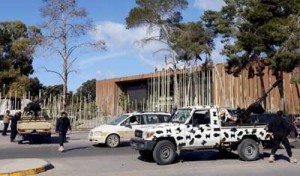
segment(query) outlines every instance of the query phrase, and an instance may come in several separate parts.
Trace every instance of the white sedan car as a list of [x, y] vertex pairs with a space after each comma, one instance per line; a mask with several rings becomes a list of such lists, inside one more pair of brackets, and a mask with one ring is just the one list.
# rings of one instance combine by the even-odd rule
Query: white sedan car
[[134, 137], [134, 133], [135, 129], [159, 123], [163, 123], [168, 121], [170, 117], [169, 113], [147, 112], [143, 112], [145, 113], [130, 113], [121, 115], [113, 119], [111, 123], [109, 124], [101, 125], [91, 130], [88, 137], [89, 141], [90, 141], [97, 144], [105, 144], [108, 146], [113, 148], [118, 146], [121, 142], [129, 142], [132, 137]]

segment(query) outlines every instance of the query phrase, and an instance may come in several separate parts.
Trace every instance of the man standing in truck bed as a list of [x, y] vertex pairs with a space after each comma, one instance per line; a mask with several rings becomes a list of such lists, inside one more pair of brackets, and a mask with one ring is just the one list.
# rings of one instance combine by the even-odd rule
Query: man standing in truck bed
[[69, 117], [68, 119], [67, 114], [66, 112], [62, 112], [61, 115], [61, 117], [57, 119], [56, 126], [56, 132], [59, 133], [59, 148], [58, 150], [62, 152], [64, 151], [64, 146], [63, 144], [66, 138], [66, 134], [68, 130], [71, 130], [71, 127]]

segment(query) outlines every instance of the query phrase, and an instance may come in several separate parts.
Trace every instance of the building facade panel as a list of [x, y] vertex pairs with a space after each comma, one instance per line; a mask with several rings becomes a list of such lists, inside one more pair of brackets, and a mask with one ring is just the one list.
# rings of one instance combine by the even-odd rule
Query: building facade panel
[[[238, 77], [226, 74], [225, 69], [225, 64], [216, 64], [210, 70], [199, 67], [188, 70], [182, 70], [178, 71], [178, 78], [180, 97], [180, 106], [199, 105], [207, 105], [212, 104], [221, 106], [245, 108], [259, 98], [262, 93], [262, 87], [267, 91], [277, 79], [272, 75], [272, 71], [266, 67], [263, 72], [263, 87], [259, 77], [255, 76], [249, 79], [247, 71], [243, 71]], [[98, 106], [102, 114], [108, 114], [113, 115], [121, 113], [124, 111], [132, 111], [136, 110], [141, 111], [151, 110], [156, 111], [170, 111], [174, 103], [173, 96], [173, 80], [172, 71], [164, 71], [113, 79], [97, 81], [96, 88], [96, 97]], [[286, 111], [292, 114], [298, 114], [300, 110], [300, 95], [299, 91], [300, 83], [290, 84], [293, 77], [293, 73], [284, 73], [284, 78], [283, 82], [285, 95], [284, 99]], [[280, 96], [278, 86], [266, 97], [266, 110], [271, 112], [279, 110], [280, 104]], [[120, 105], [119, 100], [121, 94], [126, 95], [128, 101], [125, 107]], [[300, 73], [300, 68], [296, 68], [294, 73]]]

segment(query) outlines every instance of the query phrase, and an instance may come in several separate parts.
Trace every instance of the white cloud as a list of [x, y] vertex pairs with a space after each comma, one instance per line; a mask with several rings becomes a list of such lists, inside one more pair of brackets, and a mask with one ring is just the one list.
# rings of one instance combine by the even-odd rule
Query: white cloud
[[82, 68], [86, 68], [87, 66], [92, 65], [96, 63], [100, 62], [104, 60], [115, 58], [119, 57], [124, 56], [126, 55], [126, 51], [122, 51], [124, 52], [114, 53], [106, 53], [105, 55], [95, 56], [91, 57], [81, 61], [80, 63], [80, 67]]
[[222, 7], [223, 5], [224, 7], [225, 3], [223, 0], [195, 0], [194, 5], [194, 6], [203, 10], [210, 10], [219, 11]]
[[138, 56], [138, 59], [145, 64], [153, 67], [154, 68], [158, 68], [156, 69], [161, 70], [161, 68], [163, 68], [165, 64], [162, 60], [156, 60], [148, 58], [147, 58], [140, 53]]
[[97, 23], [96, 30], [93, 34], [98, 41], [100, 39], [105, 41], [107, 45], [107, 56], [99, 57], [94, 57], [90, 58], [83, 62], [83, 64], [89, 64], [98, 62], [103, 60], [108, 57], [110, 58], [119, 58], [122, 56], [130, 56], [137, 59], [143, 63], [152, 67], [156, 67], [162, 63], [157, 60], [161, 60], [163, 58], [162, 53], [153, 54], [162, 48], [166, 48], [166, 45], [160, 42], [148, 42], [147, 44], [143, 45], [141, 41], [143, 39], [151, 37], [158, 36], [158, 31], [150, 31], [148, 27], [142, 27], [130, 29], [126, 29], [126, 25], [109, 21]]
[[117, 77], [117, 74], [113, 73], [115, 72], [109, 71], [97, 70], [96, 72], [96, 76], [98, 80], [107, 79], [113, 78]]

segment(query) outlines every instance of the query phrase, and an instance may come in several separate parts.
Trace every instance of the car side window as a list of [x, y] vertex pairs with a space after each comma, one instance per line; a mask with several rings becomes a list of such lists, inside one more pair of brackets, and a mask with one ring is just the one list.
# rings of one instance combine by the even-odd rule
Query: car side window
[[209, 110], [204, 110], [206, 111], [201, 110], [203, 111], [195, 111], [193, 115], [192, 122], [193, 126], [196, 126], [206, 124], [210, 124], [210, 115]]
[[154, 124], [159, 123], [159, 121], [158, 116], [153, 114], [149, 114], [148, 116], [147, 114], [147, 124]]
[[139, 116], [135, 115], [135, 116], [130, 117], [130, 122], [129, 120], [130, 125], [139, 125], [140, 124], [139, 121]]
[[170, 116], [162, 115], [158, 115], [158, 117], [159, 123], [163, 123], [168, 121], [169, 117]]
[[125, 120], [121, 125], [121, 126], [132, 125], [139, 125], [140, 123], [140, 116], [136, 115], [132, 116]]

